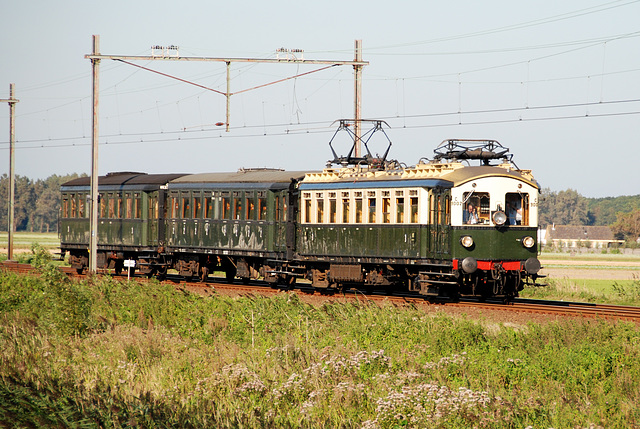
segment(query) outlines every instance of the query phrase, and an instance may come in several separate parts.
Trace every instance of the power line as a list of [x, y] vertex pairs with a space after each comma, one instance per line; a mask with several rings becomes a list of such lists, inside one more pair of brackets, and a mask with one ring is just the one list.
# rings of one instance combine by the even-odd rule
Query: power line
[[[272, 137], [292, 135], [307, 135], [331, 133], [335, 130], [328, 128], [331, 121], [302, 124], [300, 125], [328, 124], [319, 128], [289, 129], [278, 132], [267, 133], [263, 132], [252, 134], [207, 136], [179, 137], [148, 139], [141, 138], [136, 140], [114, 141], [107, 141], [99, 144], [106, 146], [117, 145], [142, 144], [213, 139]], [[411, 129], [434, 128], [456, 126], [485, 125], [540, 121], [565, 120], [635, 115], [640, 114], [640, 111], [626, 111], [628, 112], [595, 113], [551, 116], [535, 118], [498, 119], [482, 121], [459, 121], [446, 123], [405, 125], [398, 129]], [[610, 104], [614, 102], [604, 102], [600, 103], [581, 103], [552, 106], [544, 106], [525, 108], [515, 108], [480, 110], [465, 112], [456, 112], [416, 115], [381, 117], [380, 119], [390, 120], [435, 117], [458, 116], [505, 112], [528, 111], [539, 109], [582, 107], [591, 105]], [[78, 143], [47, 145], [17, 146], [16, 149], [60, 148], [65, 147], [90, 146], [90, 142]], [[31, 143], [42, 141], [89, 140], [88, 136], [80, 138], [60, 138], [53, 140], [40, 140], [20, 141], [17, 143]], [[156, 135], [179, 134], [189, 131], [175, 131], [171, 132], [143, 134], [150, 136]], [[273, 124], [266, 127], [271, 128], [278, 128], [291, 126], [293, 124]], [[247, 129], [255, 128], [264, 129], [265, 125], [254, 125], [242, 128]], [[112, 135], [108, 137], [131, 137], [138, 134], [130, 134], [128, 135]], [[640, 100], [625, 100], [618, 103], [640, 102]], [[198, 132], [212, 132], [217, 130], [199, 130]], [[108, 136], [100, 136], [104, 139]], [[7, 148], [0, 148], [1, 151]]]

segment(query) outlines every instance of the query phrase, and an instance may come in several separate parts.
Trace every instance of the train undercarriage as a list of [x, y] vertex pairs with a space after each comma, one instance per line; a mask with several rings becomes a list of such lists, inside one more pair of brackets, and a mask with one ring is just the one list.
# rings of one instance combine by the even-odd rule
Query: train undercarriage
[[[163, 248], [158, 249], [99, 250], [97, 261], [98, 268], [118, 275], [128, 269], [150, 277], [163, 278], [171, 271], [185, 278], [206, 281], [209, 275], [222, 272], [228, 282], [233, 282], [236, 278], [245, 284], [252, 280], [262, 279], [272, 287], [286, 289], [303, 285], [325, 293], [354, 289], [367, 293], [379, 292], [416, 294], [431, 298], [443, 298], [456, 299], [466, 296], [509, 299], [516, 297], [525, 284], [536, 285], [536, 280], [539, 276], [528, 272], [527, 261], [476, 261], [471, 270], [466, 261], [445, 261], [431, 260], [421, 264], [375, 261], [360, 263], [349, 261], [295, 260], [291, 261], [257, 255], [235, 255], [205, 254], [193, 252], [169, 253]], [[69, 249], [69, 262], [80, 274], [88, 265], [89, 253], [82, 249]], [[136, 262], [127, 264], [127, 260]]]

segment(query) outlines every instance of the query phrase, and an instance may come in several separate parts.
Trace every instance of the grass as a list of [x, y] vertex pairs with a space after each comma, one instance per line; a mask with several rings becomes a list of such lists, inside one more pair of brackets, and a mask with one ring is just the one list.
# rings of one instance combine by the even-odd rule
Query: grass
[[573, 319], [542, 324], [503, 324], [480, 317], [453, 316], [408, 305], [327, 302], [315, 306], [302, 302], [297, 295], [283, 293], [273, 297], [201, 297], [154, 282], [142, 284], [101, 277], [79, 282], [63, 278], [49, 265], [43, 252], [37, 252], [35, 262], [43, 274], [39, 277], [0, 273], [0, 427], [231, 427], [235, 428], [296, 427], [402, 428], [407, 427], [464, 428], [634, 427], [639, 425], [640, 331], [634, 324]]
[[527, 298], [557, 300], [623, 305], [640, 306], [640, 277], [637, 277], [632, 280], [607, 280], [585, 279], [547, 279], [547, 286], [538, 288], [533, 288], [529, 287], [520, 292], [521, 298]]

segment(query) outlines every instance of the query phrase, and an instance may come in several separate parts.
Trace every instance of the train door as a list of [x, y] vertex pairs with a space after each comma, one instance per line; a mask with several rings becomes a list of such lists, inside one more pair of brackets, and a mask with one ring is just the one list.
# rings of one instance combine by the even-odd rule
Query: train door
[[438, 259], [448, 258], [450, 255], [450, 213], [451, 209], [450, 200], [450, 190], [435, 188], [429, 191], [429, 226], [430, 230], [429, 245], [429, 255]]

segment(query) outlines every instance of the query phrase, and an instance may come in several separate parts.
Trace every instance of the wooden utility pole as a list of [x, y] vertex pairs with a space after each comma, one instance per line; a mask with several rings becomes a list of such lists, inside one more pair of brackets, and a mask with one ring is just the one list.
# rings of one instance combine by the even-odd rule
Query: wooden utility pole
[[7, 259], [12, 261], [13, 255], [13, 237], [15, 230], [15, 222], [14, 218], [15, 208], [15, 104], [19, 102], [19, 100], [15, 99], [15, 83], [10, 83], [10, 99], [0, 99], [0, 102], [6, 102], [9, 104], [10, 114], [10, 161], [9, 184], [9, 190], [8, 195], [9, 199], [8, 216], [8, 223], [7, 227], [8, 231], [8, 252]]
[[[97, 252], [98, 230], [98, 167], [99, 120], [99, 70], [100, 58], [92, 58], [92, 96], [93, 100], [92, 109], [92, 154], [91, 185], [90, 189], [91, 195], [90, 236], [89, 257], [89, 273], [97, 273]], [[99, 35], [93, 35], [93, 56], [99, 56]]]

